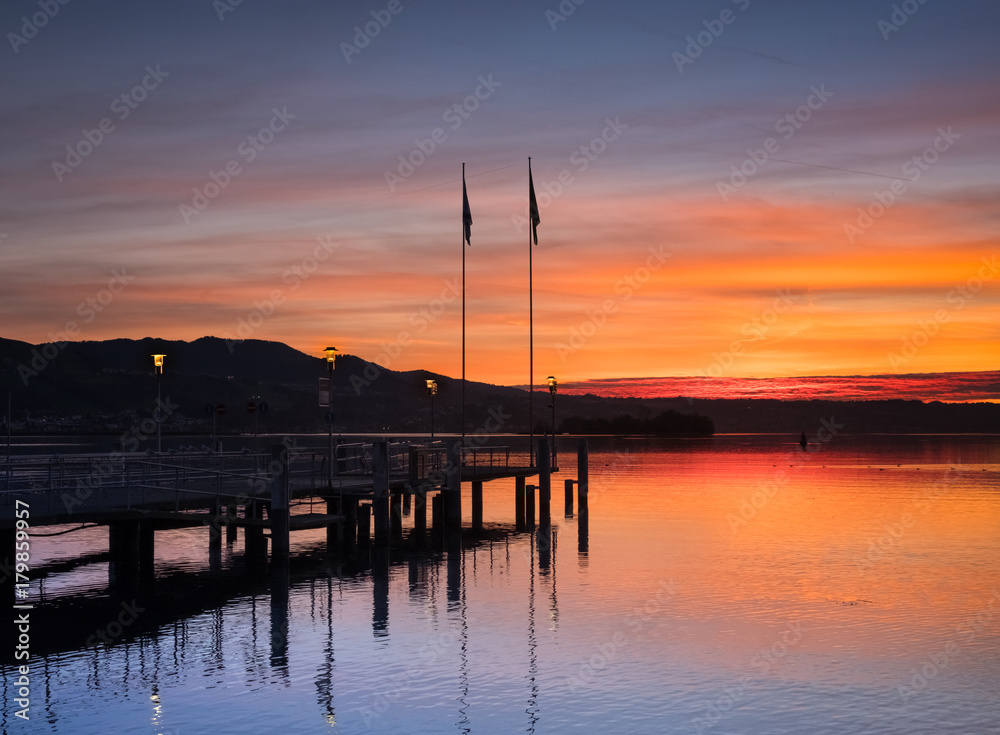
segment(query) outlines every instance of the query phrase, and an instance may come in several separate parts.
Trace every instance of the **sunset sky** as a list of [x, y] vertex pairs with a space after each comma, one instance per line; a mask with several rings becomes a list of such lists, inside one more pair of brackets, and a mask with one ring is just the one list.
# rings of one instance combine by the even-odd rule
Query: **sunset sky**
[[36, 343], [61, 339], [248, 337], [281, 341], [314, 355], [328, 344], [394, 369], [460, 374], [461, 172], [464, 161], [474, 226], [467, 256], [468, 378], [486, 382], [523, 385], [528, 380], [528, 155], [542, 212], [534, 264], [535, 382], [554, 372], [566, 381], [638, 377], [860, 375], [996, 370], [1000, 353], [1000, 85], [1000, 5], [991, 0], [793, 2], [789, 0], [637, 2], [340, 2], [253, 0], [68, 3], [9, 0], [0, 13], [0, 259], [0, 336]]

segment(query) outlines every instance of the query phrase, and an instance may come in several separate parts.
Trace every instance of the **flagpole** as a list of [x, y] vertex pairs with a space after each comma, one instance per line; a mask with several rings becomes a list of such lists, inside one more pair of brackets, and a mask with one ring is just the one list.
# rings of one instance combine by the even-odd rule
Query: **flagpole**
[[[530, 467], [535, 467], [534, 444], [533, 399], [533, 300], [532, 227], [528, 227], [529, 260], [529, 451]], [[528, 157], [529, 167], [529, 183], [531, 179], [531, 157]]]
[[463, 161], [462, 168], [463, 190], [463, 218], [461, 246], [462, 250], [462, 384], [461, 401], [462, 405], [461, 412], [461, 430], [463, 445], [466, 433], [466, 302], [465, 298], [466, 262], [465, 250], [466, 246], [466, 223], [464, 217], [464, 210], [467, 199], [465, 188], [465, 165]]

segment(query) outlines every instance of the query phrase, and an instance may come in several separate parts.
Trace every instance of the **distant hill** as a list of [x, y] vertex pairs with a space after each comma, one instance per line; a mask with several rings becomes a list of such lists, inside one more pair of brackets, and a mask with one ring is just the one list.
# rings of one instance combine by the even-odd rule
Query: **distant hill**
[[[117, 431], [153, 414], [156, 390], [151, 353], [167, 354], [161, 389], [175, 407], [165, 431], [211, 431], [212, 417], [204, 411], [207, 405], [226, 404], [226, 414], [215, 416], [221, 433], [252, 432], [254, 416], [246, 411], [248, 401], [267, 402], [269, 411], [256, 415], [261, 432], [321, 432], [327, 429], [317, 397], [317, 380], [328, 375], [325, 358], [305, 354], [282, 343], [256, 340], [233, 342], [205, 336], [191, 342], [152, 339], [95, 341], [36, 345], [0, 338], [0, 416], [6, 413], [6, 392], [12, 393], [14, 424], [24, 430]], [[717, 432], [816, 432], [831, 416], [847, 432], [923, 433], [1000, 432], [1000, 405], [927, 403], [916, 401], [813, 401], [608, 398], [558, 394], [556, 406], [558, 423], [572, 416], [588, 428], [608, 426], [610, 430], [641, 430], [666, 410], [710, 418]], [[424, 380], [435, 379], [440, 387], [434, 403], [436, 429], [441, 432], [460, 431], [461, 380], [425, 371], [394, 372], [350, 355], [339, 357], [335, 374], [335, 430], [340, 433], [383, 431], [396, 433], [429, 431], [431, 411]], [[523, 389], [471, 382], [467, 384], [467, 427], [470, 432], [502, 420], [501, 432], [526, 432], [529, 426], [527, 393]], [[535, 400], [535, 424], [544, 425], [549, 419], [548, 392], [539, 387]], [[634, 421], [611, 421], [620, 416], [635, 417]]]

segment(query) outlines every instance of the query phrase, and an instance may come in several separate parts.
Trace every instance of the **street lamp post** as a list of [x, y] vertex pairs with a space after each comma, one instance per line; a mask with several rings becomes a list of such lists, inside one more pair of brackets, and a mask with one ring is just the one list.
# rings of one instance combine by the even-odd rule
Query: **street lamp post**
[[429, 379], [426, 382], [427, 393], [430, 398], [431, 417], [430, 426], [430, 433], [432, 440], [435, 436], [434, 421], [434, 397], [436, 394], [438, 386], [435, 380]]
[[154, 412], [154, 419], [157, 429], [157, 451], [159, 454], [162, 450], [161, 435], [161, 425], [163, 418], [160, 409], [162, 405], [161, 396], [161, 379], [165, 354], [153, 354], [154, 366], [154, 372], [156, 376], [157, 394], [157, 403]]
[[329, 484], [332, 490], [333, 484], [335, 461], [333, 437], [333, 375], [337, 354], [337, 348], [333, 347], [328, 347], [324, 349], [328, 365], [328, 412], [326, 417], [328, 425], [328, 444]]
[[552, 468], [557, 467], [555, 433], [556, 426], [555, 413], [555, 399], [557, 391], [557, 381], [555, 377], [551, 375], [547, 377], [550, 396], [551, 422], [552, 444]]

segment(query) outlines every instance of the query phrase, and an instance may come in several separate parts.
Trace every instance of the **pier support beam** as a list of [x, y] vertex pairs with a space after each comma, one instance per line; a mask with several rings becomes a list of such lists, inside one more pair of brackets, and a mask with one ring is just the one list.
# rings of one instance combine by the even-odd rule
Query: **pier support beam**
[[391, 494], [390, 513], [390, 526], [391, 538], [395, 540], [402, 538], [403, 502], [403, 497], [402, 493], [397, 492]]
[[155, 533], [153, 525], [148, 522], [139, 522], [139, 529], [138, 547], [139, 557], [139, 570], [140, 580], [144, 582], [150, 582], [154, 580], [155, 576]]
[[589, 446], [586, 438], [580, 438], [578, 448], [578, 466], [577, 475], [578, 501], [579, 513], [582, 516], [588, 512], [589, 476]]
[[565, 518], [572, 518], [574, 514], [574, 487], [575, 481], [571, 479], [564, 480]]
[[[245, 555], [248, 565], [252, 568], [258, 569], [266, 564], [267, 554], [267, 540], [262, 526], [248, 526], [244, 529]], [[263, 520], [263, 504], [258, 501], [245, 505], [245, 518]]]
[[272, 542], [272, 557], [287, 557], [290, 547], [289, 524], [289, 492], [288, 469], [288, 452], [286, 446], [281, 444], [271, 446], [271, 459], [270, 463], [271, 481], [270, 485], [271, 499], [269, 514]]
[[427, 526], [427, 495], [426, 487], [422, 485], [415, 489], [414, 496], [415, 494], [413, 515], [414, 519], [414, 532], [419, 536], [425, 534]]
[[358, 536], [357, 541], [359, 545], [366, 545], [370, 543], [370, 526], [372, 506], [369, 504], [359, 504], [357, 512], [357, 532]]
[[[326, 526], [326, 531], [327, 549], [328, 553], [332, 553], [342, 541], [344, 525], [331, 523]], [[340, 506], [339, 498], [328, 498], [326, 502], [326, 511], [328, 515], [337, 515], [342, 513]]]
[[359, 503], [357, 497], [353, 496], [343, 496], [341, 506], [344, 517], [344, 524], [343, 545], [349, 549], [353, 549], [357, 545], [358, 537], [358, 515]]
[[473, 529], [477, 531], [481, 531], [483, 527], [483, 481], [474, 481], [471, 483], [472, 499], [472, 521]]
[[551, 491], [549, 443], [548, 439], [543, 438], [539, 440], [537, 454], [537, 465], [539, 472], [539, 522], [542, 527], [547, 529], [551, 524]]
[[447, 455], [447, 486], [444, 492], [446, 498], [445, 505], [445, 518], [446, 526], [450, 529], [461, 529], [462, 521], [462, 497], [461, 486], [462, 482], [461, 463], [461, 442], [456, 440], [448, 444]]
[[525, 487], [525, 529], [533, 529], [535, 526], [535, 494], [536, 486], [533, 484], [527, 484]]
[[112, 586], [130, 585], [138, 581], [139, 571], [139, 523], [135, 521], [124, 521], [109, 524], [109, 550], [112, 558], [109, 568], [109, 581]]
[[237, 505], [234, 503], [229, 503], [226, 507], [226, 540], [227, 544], [232, 544], [236, 542], [237, 538], [237, 532], [238, 528], [235, 523], [237, 516]]
[[384, 441], [376, 441], [372, 446], [374, 469], [372, 511], [374, 515], [374, 523], [375, 543], [380, 544], [389, 543], [390, 528], [389, 466], [388, 443]]
[[411, 513], [411, 501], [412, 493], [408, 491], [402, 493], [402, 516], [405, 517], [409, 516]]
[[524, 531], [525, 525], [526, 481], [524, 477], [517, 477], [515, 480], [515, 531]]

